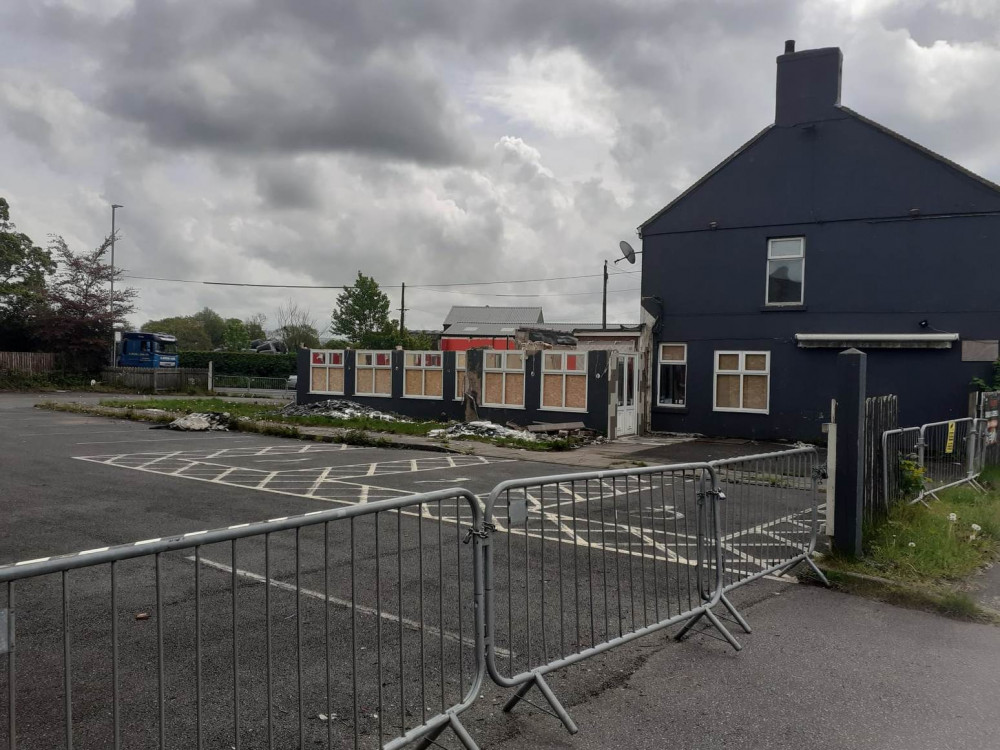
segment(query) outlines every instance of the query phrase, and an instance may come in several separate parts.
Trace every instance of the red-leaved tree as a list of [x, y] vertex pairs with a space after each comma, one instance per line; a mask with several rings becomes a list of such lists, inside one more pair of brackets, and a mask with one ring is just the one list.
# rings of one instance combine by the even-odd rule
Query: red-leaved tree
[[[56, 277], [49, 285], [47, 296], [48, 308], [42, 334], [51, 350], [64, 353], [71, 367], [80, 370], [93, 371], [108, 362], [115, 323], [125, 325], [127, 315], [134, 313], [138, 291], [121, 283], [124, 270], [120, 268], [113, 269], [104, 260], [111, 244], [110, 235], [94, 250], [79, 254], [72, 252], [62, 237], [54, 236], [49, 247], [58, 265]], [[110, 284], [113, 277], [115, 281], [115, 289], [112, 295]]]

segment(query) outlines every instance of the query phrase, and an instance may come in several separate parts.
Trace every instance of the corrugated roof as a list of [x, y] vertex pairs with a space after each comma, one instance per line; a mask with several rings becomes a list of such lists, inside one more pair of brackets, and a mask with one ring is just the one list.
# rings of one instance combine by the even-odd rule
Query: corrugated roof
[[442, 335], [446, 337], [453, 336], [476, 338], [483, 337], [513, 337], [520, 326], [516, 324], [480, 323], [460, 322], [450, 325]]
[[[505, 307], [483, 306], [453, 306], [444, 322], [444, 328], [450, 333], [461, 333], [459, 324], [494, 324], [499, 325], [539, 323], [543, 322], [542, 307]], [[452, 325], [455, 329], [451, 330]]]

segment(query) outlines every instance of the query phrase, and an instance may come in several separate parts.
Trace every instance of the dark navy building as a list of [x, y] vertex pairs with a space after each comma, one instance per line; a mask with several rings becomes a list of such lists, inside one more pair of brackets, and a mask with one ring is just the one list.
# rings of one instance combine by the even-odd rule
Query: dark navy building
[[1000, 321], [995, 278], [1000, 252], [1000, 187], [840, 104], [842, 53], [837, 47], [795, 52], [793, 41], [777, 59], [776, 120], [640, 227], [643, 249], [642, 293], [644, 319], [652, 329], [650, 429], [735, 437], [818, 439], [834, 394], [836, 354], [852, 346], [868, 353], [868, 395], [898, 394], [903, 426], [967, 416], [972, 378], [989, 379], [997, 356]]

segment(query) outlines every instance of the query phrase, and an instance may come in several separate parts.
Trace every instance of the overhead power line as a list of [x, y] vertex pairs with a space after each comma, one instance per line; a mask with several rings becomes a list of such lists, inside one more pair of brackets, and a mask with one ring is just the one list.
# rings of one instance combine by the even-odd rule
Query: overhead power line
[[[264, 288], [303, 289], [342, 289], [354, 287], [352, 285], [317, 285], [295, 284], [266, 284], [258, 283], [155, 277], [133, 275], [123, 275], [128, 279], [137, 280], [238, 287]], [[601, 278], [603, 274], [587, 274], [582, 275], [528, 279], [506, 280], [495, 280], [479, 282], [456, 282], [432, 284], [412, 284], [411, 288], [430, 290], [442, 289], [448, 287], [533, 283], [597, 278]], [[388, 285], [380, 284], [382, 289], [401, 289], [401, 284]], [[640, 271], [626, 271], [616, 274], [621, 275], [640, 273]]]

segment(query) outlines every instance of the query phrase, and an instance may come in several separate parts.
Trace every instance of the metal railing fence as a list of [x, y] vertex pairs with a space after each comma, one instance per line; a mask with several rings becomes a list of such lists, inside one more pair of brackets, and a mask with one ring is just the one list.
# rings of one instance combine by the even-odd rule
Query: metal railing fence
[[294, 394], [294, 389], [287, 389], [288, 378], [281, 378], [235, 375], [223, 375], [213, 374], [213, 390], [232, 390], [237, 389], [249, 391], [258, 390], [288, 390], [290, 394]]
[[476, 498], [465, 490], [455, 489], [344, 507], [331, 510], [32, 561], [0, 568], [0, 595], [6, 594], [5, 664], [0, 675], [0, 694], [7, 706], [0, 720], [0, 739], [7, 750], [60, 747], [259, 747], [398, 748], [418, 740], [427, 745], [449, 726], [467, 749], [477, 747], [457, 717], [476, 700], [485, 676], [483, 635], [482, 511]]

